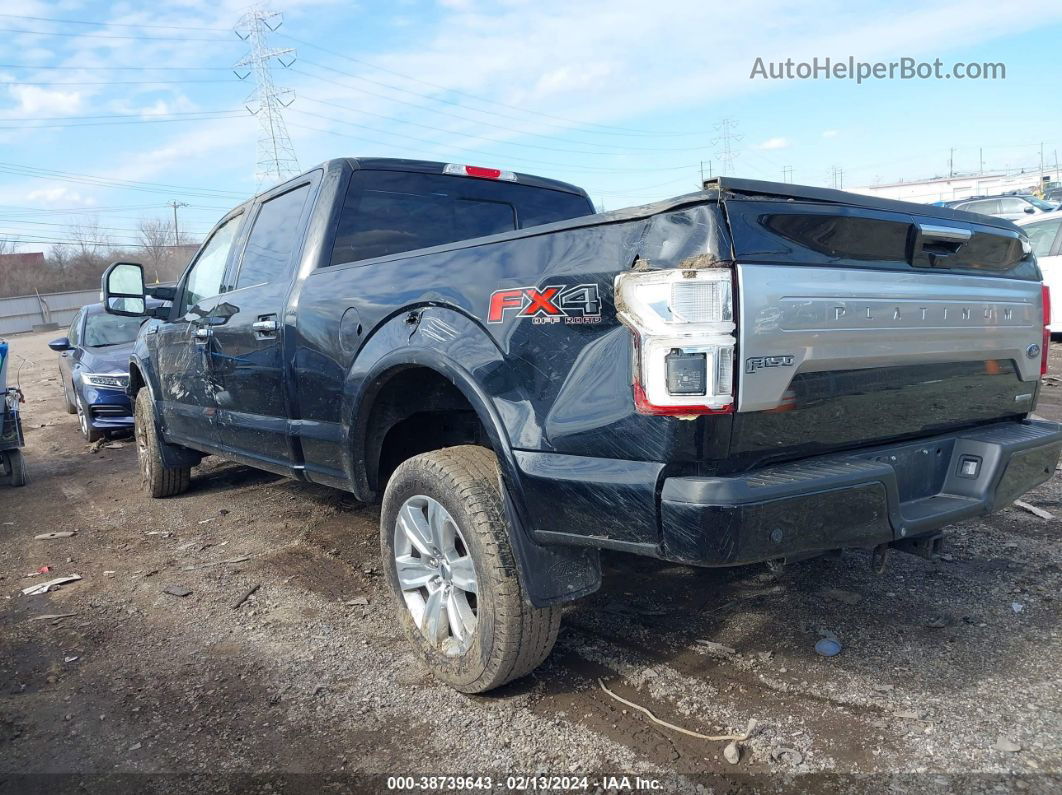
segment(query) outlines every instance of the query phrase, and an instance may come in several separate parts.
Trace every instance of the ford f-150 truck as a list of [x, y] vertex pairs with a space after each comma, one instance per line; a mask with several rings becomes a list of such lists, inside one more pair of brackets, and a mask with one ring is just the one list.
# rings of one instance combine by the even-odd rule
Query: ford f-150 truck
[[[616, 550], [699, 566], [786, 562], [845, 548], [865, 548], [880, 563], [891, 548], [930, 556], [938, 550], [942, 525], [1000, 508], [1053, 474], [1062, 444], [1060, 426], [1031, 418], [1047, 362], [1049, 298], [1026, 236], [1007, 220], [815, 188], [723, 178], [706, 182], [703, 191], [640, 207], [596, 214], [584, 190], [552, 180], [473, 166], [387, 159], [333, 159], [248, 201], [222, 217], [175, 287], [145, 290], [139, 265], [115, 262], [103, 277], [104, 301], [114, 314], [148, 315], [131, 357], [129, 382], [142, 480], [153, 498], [187, 490], [191, 468], [209, 453], [381, 502], [383, 568], [405, 633], [436, 676], [465, 692], [483, 692], [529, 672], [545, 658], [557, 637], [561, 606], [600, 587], [600, 549]], [[145, 292], [173, 305], [148, 309]]]

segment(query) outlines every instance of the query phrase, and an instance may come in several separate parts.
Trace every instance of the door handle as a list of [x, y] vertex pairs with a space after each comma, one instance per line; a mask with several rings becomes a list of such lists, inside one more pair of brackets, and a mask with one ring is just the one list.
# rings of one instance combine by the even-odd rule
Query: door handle
[[206, 344], [212, 335], [212, 330], [207, 327], [197, 327], [194, 331], [193, 335], [194, 339], [197, 344]]
[[275, 316], [271, 318], [267, 316], [255, 321], [252, 325], [252, 329], [257, 335], [266, 336], [275, 336], [278, 331], [279, 326]]

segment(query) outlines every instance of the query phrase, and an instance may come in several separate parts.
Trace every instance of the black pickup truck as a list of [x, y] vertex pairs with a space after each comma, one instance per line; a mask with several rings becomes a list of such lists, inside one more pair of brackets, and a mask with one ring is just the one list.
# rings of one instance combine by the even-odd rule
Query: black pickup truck
[[564, 602], [593, 592], [600, 583], [599, 549], [619, 550], [703, 567], [790, 561], [843, 548], [865, 548], [880, 563], [891, 548], [932, 556], [945, 524], [1000, 508], [1052, 475], [1062, 447], [1060, 426], [1031, 418], [1046, 365], [1049, 298], [1027, 240], [1016, 226], [995, 218], [820, 189], [725, 178], [707, 182], [702, 191], [641, 207], [596, 214], [584, 190], [547, 179], [463, 165], [384, 159], [336, 159], [249, 200], [222, 218], [175, 287], [149, 291], [173, 306], [148, 310], [140, 266], [116, 262], [103, 277], [108, 312], [149, 316], [134, 347], [129, 378], [142, 479], [152, 497], [169, 497], [189, 488], [190, 469], [209, 453], [382, 501], [381, 542], [384, 566], [405, 633], [437, 676], [463, 692], [482, 692], [532, 671], [551, 651]]

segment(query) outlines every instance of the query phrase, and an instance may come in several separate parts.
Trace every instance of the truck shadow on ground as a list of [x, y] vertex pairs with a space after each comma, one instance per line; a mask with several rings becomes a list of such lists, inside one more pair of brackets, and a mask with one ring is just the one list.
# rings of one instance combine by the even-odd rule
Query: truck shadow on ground
[[[704, 743], [664, 729], [612, 700], [598, 685], [598, 677], [620, 695], [652, 709], [657, 716], [698, 731], [732, 730], [751, 716], [768, 725], [800, 723], [817, 737], [832, 736], [834, 759], [860, 754], [846, 738], [879, 734], [897, 713], [918, 712], [919, 727], [944, 719], [951, 702], [977, 702], [977, 690], [998, 677], [1013, 681], [1031, 658], [1051, 654], [1051, 633], [1059, 613], [1048, 592], [1059, 574], [1057, 565], [962, 548], [937, 563], [894, 552], [884, 574], [871, 572], [868, 552], [856, 550], [792, 564], [776, 577], [760, 565], [726, 569], [695, 569], [619, 554], [605, 555], [602, 590], [567, 608], [558, 645], [550, 659], [532, 678], [514, 683], [493, 695], [531, 694], [540, 715], [561, 712], [664, 765], [685, 758], [718, 770], [718, 753], [706, 755]], [[829, 659], [815, 653], [815, 644], [824, 637], [834, 637], [843, 645], [840, 655]], [[689, 707], [700, 699], [711, 705], [705, 712]], [[886, 737], [878, 746], [887, 750], [894, 741]], [[1007, 520], [994, 516], [990, 521], [1002, 526]]]

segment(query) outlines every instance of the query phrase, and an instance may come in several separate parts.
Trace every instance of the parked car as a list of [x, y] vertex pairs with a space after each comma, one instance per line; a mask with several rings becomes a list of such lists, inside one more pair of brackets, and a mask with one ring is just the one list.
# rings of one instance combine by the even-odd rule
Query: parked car
[[1047, 188], [1044, 193], [1044, 200], [1058, 204], [1062, 204], [1062, 186], [1053, 187]]
[[1062, 427], [1032, 418], [1046, 362], [1047, 296], [1027, 240], [1012, 223], [991, 217], [809, 187], [723, 178], [706, 182], [705, 190], [654, 204], [595, 215], [586, 192], [564, 183], [492, 169], [407, 160], [341, 159], [327, 162], [237, 207], [222, 218], [171, 293], [172, 309], [147, 308], [140, 265], [115, 262], [102, 281], [108, 311], [149, 316], [134, 345], [128, 370], [143, 483], [154, 498], [189, 489], [191, 468], [209, 453], [381, 502], [382, 567], [405, 635], [436, 676], [464, 692], [483, 692], [529, 672], [547, 656], [557, 636], [561, 604], [597, 590], [601, 577], [599, 549], [617, 550], [702, 567], [792, 561], [843, 548], [866, 548], [879, 566], [893, 549], [932, 558], [940, 548], [942, 526], [999, 509], [1053, 475], [1062, 445]]
[[[114, 315], [105, 312], [102, 303], [85, 305], [74, 317], [66, 335], [50, 342], [49, 347], [59, 353], [59, 369], [68, 413], [77, 414], [81, 431], [89, 442], [97, 441], [110, 432], [128, 430], [133, 427], [132, 406], [127, 392], [129, 356], [144, 318]], [[162, 306], [162, 302], [147, 298], [148, 306]]]
[[946, 202], [946, 206], [959, 210], [990, 215], [1011, 220], [1017, 220], [1032, 215], [1053, 212], [1058, 209], [1058, 204], [1040, 199], [1032, 195], [1012, 194], [1005, 194], [996, 196], [982, 196]]
[[[1042, 273], [1045, 286], [1049, 287], [1054, 297], [1062, 296], [1062, 213], [1052, 215], [1031, 216], [1017, 222], [1028, 236]], [[1056, 334], [1052, 326], [1048, 326], [1053, 334]]]

